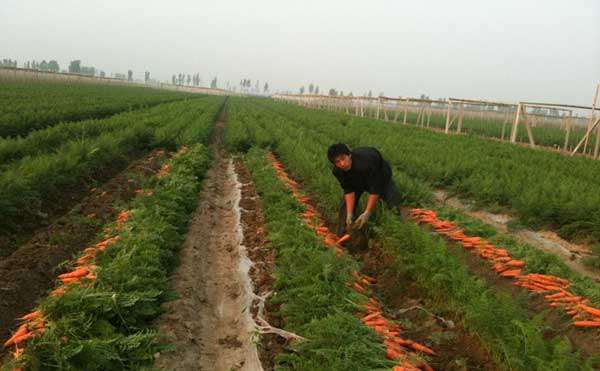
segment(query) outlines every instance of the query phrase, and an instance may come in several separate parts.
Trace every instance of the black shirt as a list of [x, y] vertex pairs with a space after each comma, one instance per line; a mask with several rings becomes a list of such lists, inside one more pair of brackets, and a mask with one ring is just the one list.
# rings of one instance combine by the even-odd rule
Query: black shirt
[[350, 170], [344, 171], [336, 167], [333, 168], [332, 173], [338, 180], [345, 194], [355, 192], [367, 192], [371, 194], [383, 195], [386, 186], [390, 181], [392, 172], [389, 163], [383, 159], [379, 151], [372, 147], [360, 147], [351, 151], [352, 166]]

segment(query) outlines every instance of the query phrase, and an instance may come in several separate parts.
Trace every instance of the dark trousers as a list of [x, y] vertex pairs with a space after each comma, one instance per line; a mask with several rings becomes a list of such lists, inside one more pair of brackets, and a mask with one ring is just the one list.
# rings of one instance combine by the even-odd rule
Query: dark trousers
[[[399, 196], [396, 187], [392, 179], [386, 186], [384, 190], [383, 194], [380, 195], [380, 199], [385, 203], [387, 207], [395, 212], [400, 215], [400, 211]], [[345, 232], [347, 211], [344, 197], [342, 195], [339, 212], [337, 235], [341, 237]], [[354, 217], [360, 215], [357, 209], [358, 204], [361, 196], [364, 193], [362, 192], [355, 192]]]

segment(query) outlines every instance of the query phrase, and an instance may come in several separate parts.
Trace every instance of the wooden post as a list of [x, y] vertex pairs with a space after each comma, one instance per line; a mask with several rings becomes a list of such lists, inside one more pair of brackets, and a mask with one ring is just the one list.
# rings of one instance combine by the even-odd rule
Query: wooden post
[[[600, 88], [600, 84], [598, 84], [595, 91], [590, 119], [588, 124], [588, 128], [591, 127], [595, 114], [596, 104]], [[586, 153], [587, 146], [588, 144], [588, 139], [590, 138], [586, 138], [586, 140], [584, 146], [583, 152]]]
[[452, 101], [448, 100], [447, 107], [446, 119], [445, 128], [445, 133], [447, 134], [449, 133], [450, 125], [451, 109], [452, 111], [451, 105], [452, 107]]
[[404, 114], [403, 121], [403, 125], [407, 125], [407, 116], [408, 112], [409, 98], [406, 98], [406, 102], [404, 108]]
[[383, 100], [382, 103], [382, 107], [384, 119], [384, 121], [388, 121], [388, 116], [387, 114], [385, 100]]
[[394, 122], [397, 122], [399, 117], [400, 111], [400, 102], [402, 101], [397, 100], [396, 103], [395, 109]]
[[381, 98], [378, 98], [377, 103], [376, 115], [376, 119], [379, 120], [380, 116], [380, 110], [381, 102]]
[[417, 107], [417, 118], [415, 124], [417, 126], [421, 126], [422, 106], [420, 103]]
[[458, 122], [457, 129], [457, 133], [461, 134], [463, 118], [464, 110], [464, 103], [461, 103], [460, 108]]
[[567, 152], [569, 140], [571, 128], [572, 120], [572, 110], [569, 116], [565, 118], [566, 122], [566, 129], [565, 140], [563, 150]]
[[518, 127], [520, 120], [521, 109], [522, 107], [521, 103], [519, 103], [516, 110], [516, 114], [514, 122], [512, 128], [510, 141], [511, 143], [515, 143], [518, 129]]
[[576, 146], [571, 154], [571, 156], [573, 156], [581, 146], [589, 137], [589, 136], [593, 130], [597, 127], [600, 122], [600, 118], [598, 118], [594, 124], [589, 128], [586, 130], [586, 134], [584, 136]]
[[428, 107], [427, 122], [427, 128], [431, 127], [430, 126], [430, 120], [432, 112], [432, 103], [429, 103]]
[[529, 118], [526, 112], [526, 107], [527, 106], [523, 105], [521, 107], [523, 115], [525, 120], [524, 122], [528, 136], [529, 141], [531, 146], [535, 148], [535, 144], [532, 131], [531, 126], [529, 122]]

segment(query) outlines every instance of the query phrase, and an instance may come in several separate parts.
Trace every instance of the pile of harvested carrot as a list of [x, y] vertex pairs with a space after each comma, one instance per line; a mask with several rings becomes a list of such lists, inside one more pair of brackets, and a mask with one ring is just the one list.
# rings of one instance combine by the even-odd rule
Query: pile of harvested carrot
[[[398, 365], [394, 367], [392, 371], [400, 371], [433, 370], [416, 352], [423, 353], [429, 355], [435, 355], [434, 351], [418, 343], [401, 337], [401, 329], [399, 325], [388, 319], [382, 313], [382, 305], [373, 297], [369, 297], [366, 307], [357, 314], [361, 319], [362, 323], [371, 328], [383, 337], [386, 348], [387, 359], [398, 361]], [[337, 235], [329, 230], [324, 224], [324, 218], [310, 202], [310, 198], [300, 193], [298, 183], [289, 177], [282, 164], [270, 153], [268, 157], [276, 171], [278, 177], [288, 186], [299, 203], [305, 205], [306, 209], [301, 215], [304, 223], [315, 230], [317, 234], [322, 237], [326, 246], [335, 250], [338, 256], [345, 253], [340, 244], [349, 241], [350, 236], [346, 235], [338, 239]], [[352, 272], [355, 281], [348, 284], [353, 290], [368, 297], [368, 287], [377, 281], [373, 278], [358, 272]]]
[[575, 295], [567, 290], [570, 285], [568, 280], [555, 276], [535, 273], [523, 274], [522, 268], [527, 264], [520, 260], [513, 259], [505, 249], [498, 248], [489, 242], [481, 238], [468, 236], [454, 223], [438, 219], [435, 211], [422, 209], [413, 209], [410, 214], [417, 222], [430, 224], [437, 232], [458, 243], [466, 249], [471, 251], [483, 259], [490, 261], [495, 272], [503, 277], [515, 279], [514, 285], [522, 287], [534, 293], [545, 294], [545, 298], [551, 307], [561, 308], [574, 319], [573, 325], [577, 327], [600, 328], [600, 310], [589, 306], [589, 301], [583, 297]]
[[[98, 268], [93, 263], [97, 253], [102, 251], [114, 244], [120, 239], [119, 235], [110, 236], [106, 234], [105, 239], [92, 246], [83, 250], [83, 255], [76, 260], [76, 265], [74, 271], [59, 275], [58, 280], [63, 284], [50, 292], [49, 296], [60, 296], [64, 295], [69, 285], [77, 285], [82, 286], [91, 284], [96, 278], [94, 271]], [[46, 325], [46, 321], [41, 311], [35, 311], [20, 318], [23, 322], [11, 337], [4, 343], [4, 347], [16, 346], [12, 353], [14, 358], [18, 359], [24, 350], [23, 344], [28, 340], [43, 332]], [[126, 221], [131, 217], [131, 210], [123, 210], [118, 214], [115, 226], [114, 231], [119, 232]], [[167, 174], [170, 168], [166, 163], [157, 176], [161, 177]], [[187, 147], [184, 146], [176, 153], [174, 157], [182, 154], [187, 151]], [[139, 190], [142, 194], [146, 195], [151, 193]], [[96, 188], [91, 188], [90, 193], [96, 192]], [[165, 152], [158, 152], [159, 156]]]

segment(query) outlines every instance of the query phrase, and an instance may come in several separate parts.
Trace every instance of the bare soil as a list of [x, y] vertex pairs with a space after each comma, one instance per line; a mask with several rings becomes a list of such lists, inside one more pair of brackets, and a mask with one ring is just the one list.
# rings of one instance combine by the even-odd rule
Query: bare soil
[[[216, 126], [211, 145], [215, 155], [213, 166], [208, 172], [199, 199], [198, 208], [193, 218], [180, 255], [180, 265], [172, 276], [172, 286], [179, 298], [164, 304], [165, 312], [158, 321], [158, 328], [165, 341], [176, 346], [175, 350], [157, 355], [155, 363], [156, 368], [172, 370], [262, 370], [256, 343], [257, 339], [256, 326], [252, 316], [253, 287], [249, 273], [253, 265], [248, 256], [243, 241], [252, 241], [254, 249], [262, 243], [261, 237], [244, 238], [240, 208], [242, 197], [242, 186], [238, 179], [233, 162], [219, 146], [224, 126], [224, 121], [218, 121]], [[246, 218], [251, 228], [258, 229], [261, 221], [258, 217], [254, 221]]]

